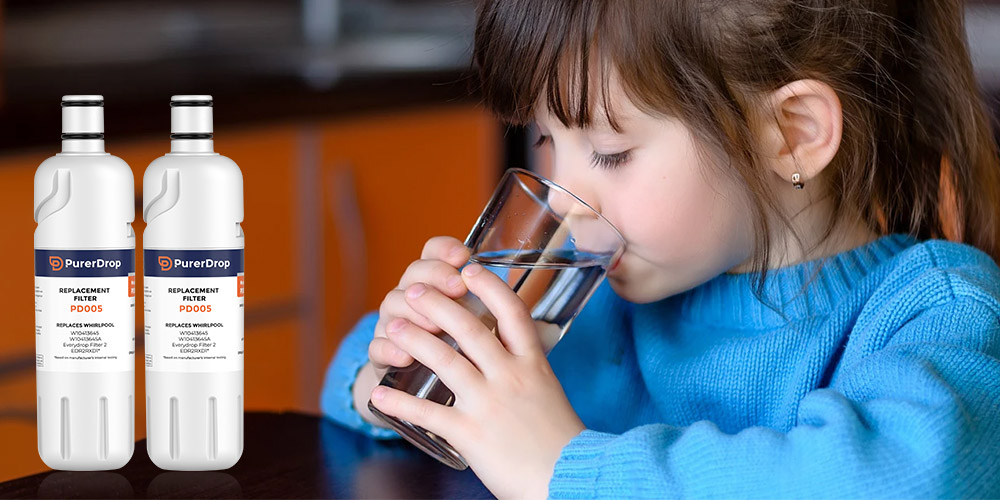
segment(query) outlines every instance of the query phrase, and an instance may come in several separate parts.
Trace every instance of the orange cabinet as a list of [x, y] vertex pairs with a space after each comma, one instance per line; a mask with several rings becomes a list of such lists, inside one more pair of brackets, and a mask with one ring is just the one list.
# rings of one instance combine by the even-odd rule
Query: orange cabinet
[[33, 301], [33, 234], [35, 226], [33, 219], [33, 178], [35, 169], [40, 163], [54, 152], [38, 151], [0, 157], [0, 232], [4, 241], [0, 245], [0, 260], [3, 264], [3, 270], [0, 274], [0, 301], [3, 320], [3, 335], [0, 335], [0, 365], [7, 361], [33, 357], [35, 347]]
[[307, 281], [313, 302], [321, 305], [321, 318], [311, 323], [314, 333], [322, 338], [306, 337], [321, 358], [304, 366], [304, 379], [315, 386], [308, 391], [318, 395], [322, 372], [345, 334], [361, 315], [378, 307], [387, 292], [396, 286], [408, 263], [419, 258], [423, 244], [430, 236], [449, 235], [463, 240], [475, 222], [499, 178], [500, 127], [488, 112], [478, 107], [465, 105], [428, 112], [420, 111], [324, 123], [319, 132], [321, 151], [315, 175], [320, 202], [322, 253], [314, 257], [322, 272]]

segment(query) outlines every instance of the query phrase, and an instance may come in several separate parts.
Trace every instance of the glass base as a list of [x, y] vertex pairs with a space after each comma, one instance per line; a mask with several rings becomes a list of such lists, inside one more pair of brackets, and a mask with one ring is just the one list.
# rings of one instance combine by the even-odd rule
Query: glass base
[[468, 465], [462, 456], [449, 445], [447, 441], [431, 432], [410, 423], [382, 413], [369, 401], [368, 407], [371, 412], [395, 430], [410, 443], [447, 466], [457, 470], [467, 470]]

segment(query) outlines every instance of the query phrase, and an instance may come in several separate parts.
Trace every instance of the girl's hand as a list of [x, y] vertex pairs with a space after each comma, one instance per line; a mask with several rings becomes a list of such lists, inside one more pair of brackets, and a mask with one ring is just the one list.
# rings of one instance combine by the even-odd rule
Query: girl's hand
[[438, 333], [442, 330], [411, 307], [404, 298], [404, 289], [416, 283], [423, 283], [435, 288], [444, 295], [451, 298], [459, 298], [466, 294], [467, 288], [458, 271], [468, 260], [470, 256], [469, 250], [459, 240], [449, 237], [434, 237], [427, 241], [422, 252], [421, 259], [411, 263], [403, 274], [397, 287], [388, 292], [380, 306], [378, 321], [375, 328], [374, 337], [369, 346], [368, 355], [379, 381], [389, 366], [405, 367], [413, 362], [413, 358], [386, 337], [386, 326], [396, 319], [404, 319], [423, 328], [430, 333]]
[[436, 237], [428, 240], [423, 249], [421, 259], [410, 264], [401, 279], [398, 286], [387, 294], [381, 305], [373, 339], [368, 348], [369, 362], [359, 370], [352, 388], [352, 398], [355, 407], [362, 419], [381, 428], [387, 425], [372, 414], [368, 407], [368, 402], [372, 389], [380, 382], [389, 366], [405, 367], [413, 362], [413, 358], [395, 345], [386, 336], [386, 325], [397, 318], [404, 318], [433, 332], [441, 331], [435, 325], [409, 307], [404, 298], [404, 289], [415, 283], [425, 283], [437, 288], [446, 296], [456, 298], [465, 295], [467, 289], [457, 270], [469, 260], [469, 251], [459, 240], [448, 237]]
[[[570, 405], [544, 354], [536, 327], [524, 303], [504, 281], [478, 264], [469, 264], [461, 274], [469, 290], [482, 301], [498, 320], [499, 339], [474, 315], [434, 287], [417, 283], [406, 288], [405, 299], [411, 309], [434, 325], [434, 330], [401, 316], [387, 324], [388, 339], [435, 372], [455, 395], [454, 406], [448, 407], [381, 386], [372, 391], [372, 401], [379, 410], [422, 427], [446, 439], [467, 461], [486, 486], [500, 498], [544, 498], [556, 462], [564, 446], [585, 428]], [[458, 353], [432, 332], [443, 330], [456, 340], [467, 358]]]

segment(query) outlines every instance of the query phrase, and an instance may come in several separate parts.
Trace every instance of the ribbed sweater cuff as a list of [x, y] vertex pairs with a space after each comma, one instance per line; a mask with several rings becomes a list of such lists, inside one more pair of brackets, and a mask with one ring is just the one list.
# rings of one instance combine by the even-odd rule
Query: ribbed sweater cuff
[[370, 315], [363, 318], [343, 341], [334, 360], [329, 367], [321, 397], [321, 409], [325, 415], [342, 424], [377, 439], [387, 439], [400, 437], [396, 431], [375, 426], [363, 420], [353, 403], [353, 386], [359, 371], [368, 361], [367, 347], [373, 337], [377, 315]]
[[616, 439], [616, 435], [589, 430], [585, 430], [564, 447], [554, 469], [549, 485], [549, 498], [566, 499], [591, 499], [599, 496], [597, 492], [597, 481], [601, 472], [601, 458], [609, 441]]

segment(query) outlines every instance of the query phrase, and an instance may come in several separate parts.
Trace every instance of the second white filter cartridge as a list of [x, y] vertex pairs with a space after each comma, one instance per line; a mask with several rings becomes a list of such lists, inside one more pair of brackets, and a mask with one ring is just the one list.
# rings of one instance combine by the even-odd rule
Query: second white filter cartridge
[[230, 159], [213, 151], [212, 96], [174, 96], [171, 101], [171, 152], [151, 162], [143, 177], [143, 218], [147, 224], [143, 234], [143, 250], [147, 440], [148, 455], [159, 468], [170, 470], [216, 470], [229, 468], [239, 460], [243, 449], [243, 425], [244, 235], [240, 224], [243, 220], [243, 179], [239, 167]]

